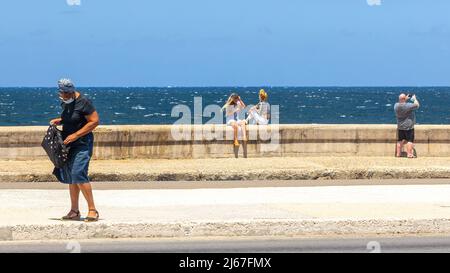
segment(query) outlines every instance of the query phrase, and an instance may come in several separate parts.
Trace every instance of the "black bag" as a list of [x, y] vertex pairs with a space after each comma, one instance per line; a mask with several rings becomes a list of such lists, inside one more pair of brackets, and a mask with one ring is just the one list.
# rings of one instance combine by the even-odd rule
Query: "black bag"
[[70, 147], [66, 146], [63, 142], [62, 132], [54, 125], [50, 125], [44, 138], [41, 145], [44, 149], [52, 162], [56, 168], [62, 168], [67, 163], [68, 157]]

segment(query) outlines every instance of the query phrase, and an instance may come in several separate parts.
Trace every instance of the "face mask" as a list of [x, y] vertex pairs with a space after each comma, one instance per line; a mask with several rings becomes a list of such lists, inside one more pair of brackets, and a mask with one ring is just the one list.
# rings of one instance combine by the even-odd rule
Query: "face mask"
[[65, 104], [69, 104], [73, 102], [75, 100], [73, 98], [67, 99], [69, 100], [65, 100], [61, 98], [60, 98]]

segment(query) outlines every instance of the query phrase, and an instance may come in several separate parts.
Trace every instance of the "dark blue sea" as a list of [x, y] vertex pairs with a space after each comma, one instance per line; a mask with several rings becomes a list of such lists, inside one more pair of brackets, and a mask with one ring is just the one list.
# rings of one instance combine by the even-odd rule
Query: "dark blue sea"
[[[417, 124], [450, 124], [450, 108], [449, 103], [450, 87], [266, 87], [269, 97], [268, 102], [273, 105], [280, 105], [279, 121], [283, 124], [304, 123], [302, 124], [320, 123], [343, 124], [347, 123], [370, 124], [395, 124], [395, 117], [393, 107], [401, 92], [416, 93], [422, 107], [417, 111]], [[261, 87], [206, 87], [198, 88], [168, 87], [166, 88], [78, 88], [82, 93], [92, 100], [101, 118], [101, 124], [171, 124], [178, 120], [178, 116], [172, 117], [171, 112], [174, 105], [183, 104], [193, 109], [193, 103], [194, 97], [202, 97], [203, 107], [212, 104], [223, 105], [231, 92], [238, 92], [246, 104], [254, 104], [258, 102], [258, 92]], [[50, 119], [58, 117], [61, 109], [56, 88], [0, 88], [0, 126], [39, 125], [47, 125]], [[207, 122], [210, 118], [204, 118], [202, 122]]]

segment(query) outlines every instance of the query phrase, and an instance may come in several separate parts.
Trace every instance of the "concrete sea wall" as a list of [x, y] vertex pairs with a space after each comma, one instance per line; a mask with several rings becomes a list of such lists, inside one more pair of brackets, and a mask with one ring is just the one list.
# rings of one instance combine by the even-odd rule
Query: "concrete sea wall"
[[[396, 125], [359, 125], [355, 124], [335, 125], [328, 124], [312, 125], [293, 124], [289, 125], [249, 126], [248, 133], [250, 139], [247, 144], [235, 148], [232, 143], [233, 133], [232, 128], [221, 125], [135, 125], [100, 126], [95, 131], [95, 142], [94, 159], [132, 159], [155, 158], [167, 159], [188, 158], [222, 158], [239, 156], [256, 157], [311, 156], [335, 155], [342, 156], [393, 156], [396, 142]], [[46, 158], [46, 154], [40, 145], [47, 128], [46, 126], [32, 126], [28, 127], [0, 127], [0, 160], [33, 160]], [[450, 126], [444, 125], [416, 125], [416, 149], [419, 156], [436, 157], [450, 156]]]

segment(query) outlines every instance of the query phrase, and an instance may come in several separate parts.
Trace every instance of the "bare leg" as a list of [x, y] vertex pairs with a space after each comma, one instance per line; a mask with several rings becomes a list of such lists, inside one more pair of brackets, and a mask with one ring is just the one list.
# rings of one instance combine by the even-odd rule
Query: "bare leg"
[[408, 142], [406, 146], [407, 146], [407, 155], [409, 158], [414, 157], [413, 150], [413, 144], [412, 142]]
[[401, 157], [401, 153], [403, 149], [403, 143], [404, 145], [403, 141], [398, 141], [397, 144], [397, 149], [396, 153], [397, 157]]
[[234, 130], [234, 144], [235, 146], [239, 146], [238, 137], [238, 126], [236, 122], [235, 121], [232, 125], [232, 126]]
[[245, 122], [243, 122], [245, 121], [241, 122], [241, 126], [243, 137], [243, 141], [247, 141], [246, 126]]
[[88, 213], [88, 217], [96, 217], [96, 212], [91, 210], [96, 210], [95, 203], [94, 205], [94, 200], [93, 196], [91, 183], [84, 183], [82, 184], [78, 184], [79, 189], [80, 189], [84, 196], [88, 204], [89, 211]]
[[71, 210], [75, 211], [79, 211], [79, 197], [80, 191], [79, 187], [75, 184], [70, 184], [69, 186], [71, 202]]
[[71, 209], [68, 214], [62, 217], [61, 219], [64, 220], [79, 220], [80, 218], [79, 205], [79, 195], [80, 191], [77, 185], [70, 184], [69, 186], [69, 190], [71, 202]]

